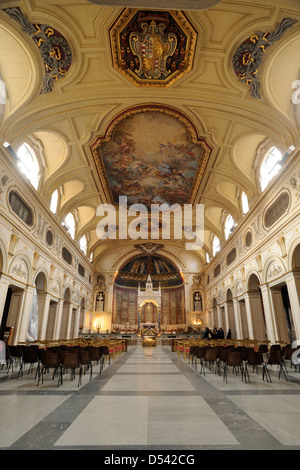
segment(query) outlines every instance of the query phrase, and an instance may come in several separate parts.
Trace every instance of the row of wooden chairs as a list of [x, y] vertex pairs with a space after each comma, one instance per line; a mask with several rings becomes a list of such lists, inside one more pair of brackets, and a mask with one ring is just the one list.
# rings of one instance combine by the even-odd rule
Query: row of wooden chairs
[[262, 370], [262, 380], [266, 378], [267, 382], [272, 382], [269, 368], [273, 366], [278, 366], [279, 372], [279, 378], [283, 375], [287, 380], [287, 361], [291, 361], [290, 365], [290, 367], [297, 367], [291, 362], [293, 353], [298, 349], [289, 347], [279, 348], [277, 345], [269, 350], [262, 345], [257, 351], [252, 347], [240, 347], [206, 346], [194, 346], [190, 347], [190, 362], [197, 371], [197, 364], [200, 363], [200, 373], [205, 375], [205, 367], [209, 367], [210, 370], [214, 370], [215, 373], [221, 375], [221, 370], [223, 370], [223, 380], [227, 382], [227, 374], [230, 366], [235, 373], [240, 372], [242, 379], [246, 382], [250, 382], [249, 369], [256, 370], [257, 374], [259, 365]]
[[7, 373], [11, 372], [16, 363], [19, 367], [17, 378], [22, 377], [25, 367], [28, 366], [28, 375], [36, 365], [35, 379], [38, 379], [37, 386], [43, 381], [45, 373], [51, 368], [53, 368], [53, 378], [59, 376], [58, 385], [63, 384], [63, 375], [69, 368], [71, 371], [71, 381], [75, 376], [75, 372], [78, 368], [79, 374], [78, 387], [82, 382], [82, 373], [89, 369], [90, 371], [90, 379], [92, 378], [93, 364], [100, 363], [100, 373], [102, 372], [105, 362], [109, 363], [118, 355], [122, 354], [126, 349], [126, 343], [123, 341], [107, 341], [105, 342], [84, 343], [79, 344], [62, 343], [46, 348], [40, 348], [37, 344], [25, 345], [23, 344], [6, 346], [6, 365]]

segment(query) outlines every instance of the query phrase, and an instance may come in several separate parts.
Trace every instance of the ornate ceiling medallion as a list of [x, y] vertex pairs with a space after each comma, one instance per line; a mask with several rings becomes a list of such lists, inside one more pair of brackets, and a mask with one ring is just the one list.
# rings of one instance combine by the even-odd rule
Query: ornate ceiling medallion
[[268, 48], [281, 38], [285, 31], [293, 26], [298, 20], [290, 18], [285, 18], [276, 28], [274, 32], [257, 32], [245, 40], [236, 50], [233, 57], [233, 65], [234, 71], [239, 80], [250, 86], [251, 94], [252, 97], [260, 99], [261, 97], [259, 90], [260, 84], [257, 74], [265, 53]]
[[47, 93], [52, 91], [54, 81], [66, 76], [72, 61], [72, 55], [70, 47], [66, 39], [62, 35], [62, 34], [47, 24], [33, 24], [29, 22], [26, 15], [22, 13], [18, 7], [14, 7], [2, 10], [19, 23], [25, 33], [29, 34], [39, 49], [44, 63], [45, 71], [44, 83], [40, 93], [42, 94]]
[[190, 70], [192, 66], [197, 34], [193, 27], [184, 14], [179, 11], [157, 11], [130, 9], [126, 8], [120, 15], [110, 29], [110, 35], [114, 67], [121, 73], [138, 86], [148, 86], [165, 87], [170, 85]]
[[107, 128], [104, 135], [97, 137], [90, 147], [101, 185], [108, 203], [118, 205], [120, 196], [127, 196], [129, 206], [137, 203], [144, 204], [147, 208], [154, 204], [193, 204], [195, 200], [212, 149], [204, 139], [200, 137], [195, 127], [188, 117], [176, 109], [161, 105], [156, 105], [151, 103], [130, 108], [117, 115]]

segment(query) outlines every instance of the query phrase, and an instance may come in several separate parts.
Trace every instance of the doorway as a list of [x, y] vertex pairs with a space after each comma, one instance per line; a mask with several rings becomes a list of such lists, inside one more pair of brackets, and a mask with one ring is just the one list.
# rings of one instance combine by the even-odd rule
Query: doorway
[[3, 311], [1, 324], [0, 329], [0, 340], [3, 341], [4, 339], [6, 329], [7, 325], [7, 322], [9, 311], [12, 295], [12, 290], [10, 286], [7, 291], [7, 293]]
[[12, 343], [14, 343], [14, 341], [17, 336], [17, 328], [19, 320], [21, 313], [24, 296], [25, 291], [19, 287], [13, 285], [9, 285], [6, 296], [1, 324], [1, 330], [2, 338], [4, 337], [6, 328], [13, 328]]
[[281, 282], [270, 289], [272, 298], [273, 310], [276, 323], [277, 335], [277, 340], [287, 343], [292, 343], [295, 339], [295, 332], [293, 320], [291, 312], [291, 306], [287, 286], [285, 282]]

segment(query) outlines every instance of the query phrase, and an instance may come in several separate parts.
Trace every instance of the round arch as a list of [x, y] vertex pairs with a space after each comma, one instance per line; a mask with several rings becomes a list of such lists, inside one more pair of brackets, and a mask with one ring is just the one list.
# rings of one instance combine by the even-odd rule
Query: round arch
[[131, 257], [128, 261], [122, 264], [116, 274], [114, 281], [115, 285], [137, 287], [141, 284], [141, 287], [148, 279], [149, 274], [152, 281], [156, 286], [160, 285], [163, 287], [171, 287], [183, 285], [183, 275], [176, 265], [161, 253], [150, 255], [143, 252], [138, 252], [135, 256]]
[[[116, 272], [120, 270], [124, 266], [132, 259], [141, 255], [142, 252], [137, 250], [138, 249], [134, 249], [127, 253], [123, 256], [118, 259], [113, 266], [113, 270]], [[186, 271], [186, 267], [182, 260], [181, 261], [178, 257], [164, 249], [161, 249], [158, 253], [164, 257], [174, 265], [176, 269], [180, 272]]]
[[260, 274], [255, 270], [250, 270], [252, 271], [248, 272], [246, 280], [246, 285], [247, 291], [257, 291], [262, 282], [262, 280]]
[[286, 267], [284, 263], [278, 254], [271, 254], [264, 263], [262, 275], [262, 282], [265, 283], [269, 281], [273, 278], [280, 277], [286, 273]]
[[293, 269], [300, 269], [300, 241], [299, 243], [294, 250], [292, 258], [292, 265]]
[[36, 285], [37, 291], [42, 291], [47, 292], [48, 290], [49, 283], [48, 274], [45, 269], [39, 269], [34, 278], [34, 284]]
[[232, 290], [231, 288], [227, 288], [226, 295], [226, 301], [229, 302], [233, 300], [233, 295]]
[[[288, 249], [287, 250], [287, 270], [290, 271], [298, 267], [299, 267], [298, 258], [299, 249], [300, 243], [300, 238], [298, 234], [292, 241], [289, 245]], [[297, 265], [294, 264], [296, 263]]]
[[18, 252], [12, 259], [9, 266], [8, 273], [12, 275], [12, 277], [16, 277], [22, 280], [22, 282], [26, 283], [27, 284], [32, 284], [32, 269], [31, 262], [26, 253]]
[[70, 287], [68, 286], [67, 286], [64, 291], [64, 293], [63, 298], [64, 302], [71, 302], [71, 292], [72, 292]]
[[0, 237], [0, 273], [4, 273], [7, 272], [8, 260], [7, 251], [6, 246], [8, 245], [4, 243]]

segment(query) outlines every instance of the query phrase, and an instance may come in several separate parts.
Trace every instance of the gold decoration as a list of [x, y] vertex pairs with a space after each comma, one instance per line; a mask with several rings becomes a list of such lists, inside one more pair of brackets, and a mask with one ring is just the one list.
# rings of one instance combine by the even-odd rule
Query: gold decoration
[[125, 8], [110, 28], [110, 34], [113, 65], [117, 70], [138, 87], [168, 87], [192, 69], [197, 35], [196, 30], [182, 11], [156, 11]]

